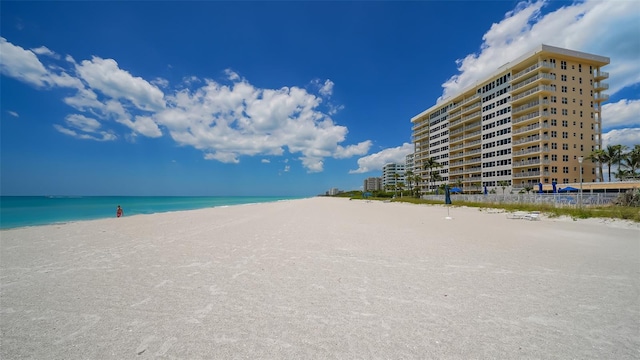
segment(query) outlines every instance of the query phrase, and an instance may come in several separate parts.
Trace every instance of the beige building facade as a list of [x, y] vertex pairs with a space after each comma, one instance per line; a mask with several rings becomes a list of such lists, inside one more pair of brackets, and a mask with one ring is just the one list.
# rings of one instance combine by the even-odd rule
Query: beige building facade
[[[415, 170], [424, 181], [421, 185], [422, 192], [431, 191], [439, 185], [445, 183], [461, 186], [465, 192], [479, 191], [485, 186], [491, 190], [505, 184], [511, 191], [530, 187], [536, 189], [539, 183], [550, 184], [554, 181], [560, 184], [579, 183], [581, 168], [583, 182], [598, 182], [599, 172], [596, 164], [585, 158], [581, 165], [578, 159], [588, 157], [594, 149], [601, 148], [602, 121], [601, 104], [609, 98], [606, 94], [608, 74], [600, 69], [609, 63], [609, 58], [545, 45], [541, 45], [534, 50], [499, 68], [489, 77], [426, 110], [411, 119]], [[441, 166], [431, 170], [439, 174], [439, 181], [429, 182], [430, 170], [423, 167], [431, 157]]]

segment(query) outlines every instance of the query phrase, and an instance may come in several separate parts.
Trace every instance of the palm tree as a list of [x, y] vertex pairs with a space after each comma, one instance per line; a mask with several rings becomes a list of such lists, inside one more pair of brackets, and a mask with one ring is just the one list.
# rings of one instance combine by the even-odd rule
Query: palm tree
[[[433, 179], [432, 173], [434, 168], [438, 168], [443, 166], [432, 157], [431, 157], [424, 161], [423, 169], [424, 168], [425, 170], [429, 170], [429, 180]], [[429, 189], [431, 188], [429, 185]]]
[[509, 185], [507, 181], [498, 181], [498, 186], [500, 186], [502, 188], [503, 194], [504, 195], [505, 190], [508, 185]]
[[609, 182], [611, 182], [611, 166], [617, 163], [620, 168], [620, 163], [622, 159], [622, 153], [627, 147], [623, 145], [608, 145], [605, 151], [606, 162], [608, 166], [609, 178]]
[[635, 145], [633, 149], [629, 152], [624, 155], [621, 162], [623, 166], [627, 168], [626, 171], [626, 177], [634, 179], [640, 177], [640, 173], [639, 175], [636, 170], [640, 169], [640, 145]]
[[411, 170], [407, 170], [405, 173], [405, 179], [407, 183], [409, 188], [409, 192], [412, 194], [413, 193], [412, 188], [412, 184], [414, 175], [412, 171]]
[[417, 174], [416, 173], [413, 177], [413, 181], [415, 182], [415, 196], [418, 197], [419, 197], [420, 188], [419, 187], [420, 182], [422, 182], [422, 178]]
[[607, 162], [607, 154], [604, 150], [600, 149], [595, 149], [597, 150], [593, 150], [591, 154], [587, 157], [587, 159], [598, 164], [599, 172], [599, 177], [600, 182], [604, 182], [603, 168], [603, 164]]
[[[615, 160], [617, 161], [619, 172], [621, 168], [621, 163], [625, 156], [625, 151], [629, 148], [625, 145], [615, 145], [613, 146], [616, 152]], [[619, 177], [619, 180], [622, 180], [622, 177]]]
[[395, 193], [394, 193], [397, 198], [397, 196], [398, 180], [400, 176], [398, 173], [394, 173], [393, 175], [394, 179], [394, 185]]
[[403, 182], [399, 182], [396, 184], [396, 188], [400, 191], [401, 198], [402, 196], [402, 192], [404, 188], [405, 184]]

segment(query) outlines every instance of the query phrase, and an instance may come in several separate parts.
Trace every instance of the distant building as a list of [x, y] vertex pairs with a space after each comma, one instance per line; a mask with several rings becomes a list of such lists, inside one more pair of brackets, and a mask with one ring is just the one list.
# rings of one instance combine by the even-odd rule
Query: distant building
[[382, 190], [382, 179], [379, 177], [370, 177], [364, 180], [363, 190], [366, 191], [375, 191]]
[[[389, 163], [384, 166], [382, 170], [383, 175], [382, 176], [382, 187], [386, 189], [388, 185], [389, 186], [394, 186], [398, 183], [404, 183], [406, 186], [405, 177], [405, 165], [401, 164]], [[398, 175], [396, 178], [396, 174]]]
[[405, 170], [413, 172], [415, 174], [416, 172], [414, 168], [414, 153], [409, 153], [411, 154], [406, 155], [405, 160]]
[[335, 195], [339, 194], [340, 192], [341, 191], [337, 188], [332, 188], [328, 191], [328, 195], [332, 196]]

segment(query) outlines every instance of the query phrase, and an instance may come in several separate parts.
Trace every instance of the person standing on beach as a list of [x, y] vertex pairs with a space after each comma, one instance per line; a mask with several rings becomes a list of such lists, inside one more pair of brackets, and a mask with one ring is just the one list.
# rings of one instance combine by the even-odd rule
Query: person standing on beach
[[116, 214], [116, 215], [118, 218], [122, 216], [123, 214], [123, 210], [119, 204], [117, 207]]

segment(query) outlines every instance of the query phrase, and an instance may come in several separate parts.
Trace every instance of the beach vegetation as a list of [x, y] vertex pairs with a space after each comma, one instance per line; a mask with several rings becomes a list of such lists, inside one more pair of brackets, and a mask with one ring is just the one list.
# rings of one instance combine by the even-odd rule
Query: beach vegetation
[[[604, 218], [628, 220], [636, 222], [640, 222], [640, 191], [634, 190], [621, 195], [621, 199], [608, 206], [599, 206], [578, 208], [570, 207], [555, 207], [549, 204], [510, 204], [506, 203], [500, 204], [490, 204], [478, 202], [472, 202], [456, 201], [452, 206], [476, 207], [481, 210], [488, 209], [501, 209], [506, 212], [525, 211], [538, 211], [549, 217], [555, 217], [566, 216], [576, 219], [599, 218]], [[410, 197], [394, 198], [392, 202], [402, 202], [427, 205], [443, 205], [443, 201], [422, 199]], [[371, 200], [388, 200], [388, 198], [376, 197], [372, 197]]]

